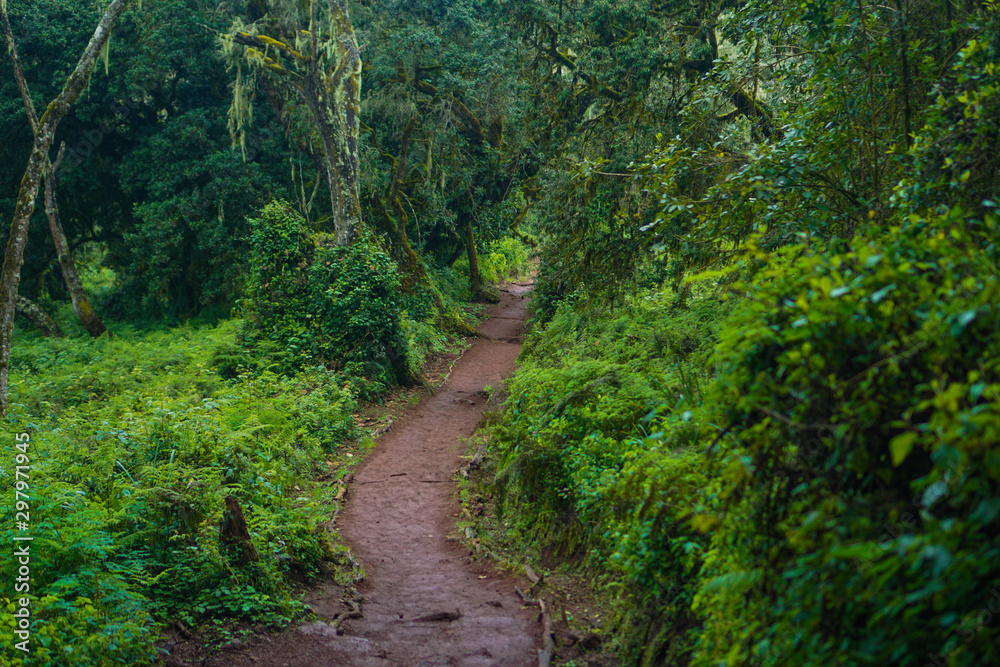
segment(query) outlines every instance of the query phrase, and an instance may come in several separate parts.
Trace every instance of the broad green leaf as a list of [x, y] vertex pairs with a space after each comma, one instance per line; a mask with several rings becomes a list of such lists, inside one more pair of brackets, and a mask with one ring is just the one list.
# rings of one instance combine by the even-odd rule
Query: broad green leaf
[[912, 431], [908, 431], [896, 436], [890, 443], [890, 449], [893, 466], [897, 467], [904, 461], [911, 451], [919, 433]]

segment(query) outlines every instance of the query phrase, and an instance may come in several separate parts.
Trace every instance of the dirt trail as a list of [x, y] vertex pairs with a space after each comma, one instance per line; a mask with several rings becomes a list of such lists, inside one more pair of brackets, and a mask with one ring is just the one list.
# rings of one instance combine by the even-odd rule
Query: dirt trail
[[[474, 561], [455, 536], [455, 518], [459, 510], [454, 475], [463, 462], [464, 444], [458, 439], [471, 436], [484, 411], [486, 399], [478, 394], [486, 385], [495, 385], [513, 372], [520, 345], [518, 337], [526, 317], [528, 286], [510, 285], [478, 330], [489, 338], [479, 339], [455, 364], [449, 379], [439, 390], [408, 411], [381, 440], [357, 471], [338, 523], [343, 538], [366, 571], [366, 579], [360, 586], [362, 617], [344, 621], [340, 637], [327, 623], [315, 622], [266, 638], [248, 651], [226, 657], [227, 665], [290, 667], [346, 667], [535, 666], [540, 635], [535, 609], [523, 609], [513, 591], [516, 581], [486, 563]], [[321, 618], [345, 612], [338, 588], [312, 597], [310, 604]]]
[[[477, 394], [487, 385], [496, 385], [513, 371], [520, 344], [516, 339], [526, 318], [526, 287], [511, 285], [478, 331], [495, 340], [481, 339], [456, 363], [449, 379], [441, 389], [410, 411], [381, 441], [358, 471], [339, 523], [343, 537], [367, 572], [367, 580], [361, 587], [364, 617], [344, 623], [345, 634], [360, 638], [351, 665], [529, 665], [537, 662], [536, 643], [539, 632], [531, 611], [521, 610], [511, 582], [483, 565], [470, 562], [468, 552], [453, 537], [456, 512], [454, 476], [465, 448], [458, 438], [471, 436], [482, 415], [486, 399]], [[443, 612], [461, 615], [455, 620], [417, 620]]]

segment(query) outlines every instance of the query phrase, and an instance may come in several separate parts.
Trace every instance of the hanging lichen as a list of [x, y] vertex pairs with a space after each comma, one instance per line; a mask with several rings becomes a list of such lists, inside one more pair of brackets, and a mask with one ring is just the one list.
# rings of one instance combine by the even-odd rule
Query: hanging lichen
[[99, 52], [99, 56], [102, 61], [104, 65], [106, 77], [108, 75], [109, 67], [109, 55], [111, 38], [110, 35]]
[[[338, 245], [350, 245], [354, 241], [361, 219], [359, 181], [358, 124], [361, 71], [360, 52], [349, 17], [346, 0], [334, 0], [323, 7], [314, 0], [306, 3], [278, 2], [273, 5], [269, 23], [260, 22], [246, 26], [234, 24], [227, 35], [220, 35], [220, 49], [229, 62], [238, 66], [233, 87], [233, 100], [228, 115], [228, 124], [234, 143], [239, 142], [245, 160], [245, 128], [252, 118], [252, 100], [258, 76], [264, 76], [273, 90], [290, 104], [289, 97], [297, 97], [308, 109], [322, 144]], [[266, 26], [266, 34], [258, 33], [262, 26]]]
[[246, 159], [245, 140], [245, 128], [252, 120], [252, 103], [251, 96], [255, 86], [255, 78], [252, 72], [248, 79], [244, 79], [241, 63], [237, 63], [237, 71], [233, 86], [233, 99], [227, 115], [228, 120], [227, 124], [230, 134], [233, 138], [233, 147], [238, 143], [244, 160]]

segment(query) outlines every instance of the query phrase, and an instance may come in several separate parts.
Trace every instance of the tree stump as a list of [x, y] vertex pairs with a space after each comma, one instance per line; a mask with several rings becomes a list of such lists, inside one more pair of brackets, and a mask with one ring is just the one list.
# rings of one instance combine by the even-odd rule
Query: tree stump
[[220, 524], [220, 547], [224, 554], [233, 559], [241, 566], [257, 561], [259, 557], [251, 541], [246, 522], [237, 499], [228, 494], [225, 499], [226, 508], [223, 514], [223, 518]]

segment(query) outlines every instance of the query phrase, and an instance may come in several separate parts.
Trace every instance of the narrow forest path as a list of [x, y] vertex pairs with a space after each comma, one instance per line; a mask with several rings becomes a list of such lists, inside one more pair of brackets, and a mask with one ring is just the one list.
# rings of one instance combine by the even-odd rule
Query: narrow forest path
[[[361, 617], [343, 621], [340, 636], [325, 622], [313, 622], [260, 640], [251, 649], [208, 661], [213, 664], [265, 667], [375, 667], [500, 666], [525, 667], [536, 664], [541, 631], [535, 609], [523, 609], [514, 592], [516, 581], [487, 562], [474, 561], [455, 535], [455, 521], [459, 511], [454, 476], [463, 463], [464, 439], [472, 435], [483, 414], [486, 400], [480, 393], [486, 385], [497, 385], [513, 372], [520, 345], [519, 336], [526, 320], [529, 286], [512, 284], [503, 291], [501, 302], [493, 306], [478, 331], [486, 337], [476, 341], [455, 364], [447, 381], [399, 419], [357, 470], [337, 524], [344, 539], [366, 571], [366, 579], [359, 587]], [[344, 613], [341, 588], [332, 587], [311, 597], [310, 604], [321, 618]]]
[[[471, 436], [482, 416], [487, 400], [476, 393], [511, 374], [520, 348], [518, 336], [526, 318], [526, 286], [510, 285], [478, 330], [490, 339], [479, 339], [455, 365], [449, 379], [438, 391], [415, 407], [384, 437], [357, 472], [340, 523], [341, 534], [367, 572], [367, 579], [359, 590], [364, 595], [363, 618], [344, 623], [345, 634], [363, 638], [364, 653], [348, 665], [527, 665], [536, 663], [536, 644], [539, 633], [532, 611], [521, 610], [511, 582], [488, 567], [471, 562], [467, 551], [453, 536], [456, 513], [454, 473], [461, 465], [464, 445], [459, 439]], [[461, 614], [456, 620], [421, 621], [417, 619], [443, 613]]]

